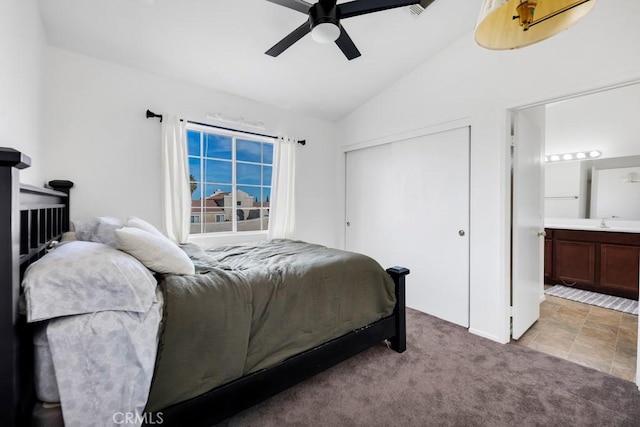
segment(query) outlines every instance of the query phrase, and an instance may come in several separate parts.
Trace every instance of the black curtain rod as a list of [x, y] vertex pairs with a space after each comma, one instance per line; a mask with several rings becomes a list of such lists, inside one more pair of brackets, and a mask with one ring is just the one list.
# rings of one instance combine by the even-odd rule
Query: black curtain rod
[[[277, 136], [263, 134], [230, 128], [192, 121], [187, 121], [187, 123], [220, 129], [229, 131], [245, 133], [251, 135], [277, 139]], [[163, 119], [163, 115], [154, 113], [147, 109], [146, 114], [146, 119], [153, 118], [159, 118], [161, 124]], [[297, 140], [297, 144], [306, 145], [306, 140]], [[183, 118], [179, 120], [184, 121]]]

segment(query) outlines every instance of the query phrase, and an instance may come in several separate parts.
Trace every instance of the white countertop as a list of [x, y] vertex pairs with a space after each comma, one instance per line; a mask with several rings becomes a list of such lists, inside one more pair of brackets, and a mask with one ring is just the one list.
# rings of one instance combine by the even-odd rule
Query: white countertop
[[636, 233], [640, 233], [640, 221], [629, 221], [614, 219], [605, 219], [605, 222], [608, 227], [601, 227], [601, 219], [562, 218], [545, 218], [545, 228], [558, 229], [580, 230], [589, 231], [619, 232]]

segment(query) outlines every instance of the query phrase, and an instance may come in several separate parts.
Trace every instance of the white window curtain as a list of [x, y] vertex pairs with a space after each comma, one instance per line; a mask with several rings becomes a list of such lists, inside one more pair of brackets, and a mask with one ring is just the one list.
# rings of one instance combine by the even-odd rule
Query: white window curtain
[[297, 140], [284, 136], [286, 137], [278, 137], [275, 146], [275, 150], [272, 185], [272, 194], [270, 208], [269, 238], [294, 238], [295, 196], [295, 171]]
[[168, 237], [176, 243], [185, 243], [189, 235], [189, 225], [191, 202], [191, 195], [189, 183], [186, 137], [186, 123], [180, 121], [178, 117], [170, 117], [165, 116], [162, 126], [162, 153], [161, 157], [163, 181], [162, 182], [163, 226]]

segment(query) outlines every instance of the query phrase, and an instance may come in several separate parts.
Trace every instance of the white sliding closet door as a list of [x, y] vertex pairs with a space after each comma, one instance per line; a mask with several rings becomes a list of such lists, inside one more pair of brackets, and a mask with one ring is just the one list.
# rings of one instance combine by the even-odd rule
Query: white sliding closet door
[[407, 280], [407, 305], [411, 307], [463, 326], [469, 327], [469, 128], [465, 127], [347, 153], [346, 178], [346, 249], [371, 255], [384, 267], [399, 265], [409, 268], [411, 273]]

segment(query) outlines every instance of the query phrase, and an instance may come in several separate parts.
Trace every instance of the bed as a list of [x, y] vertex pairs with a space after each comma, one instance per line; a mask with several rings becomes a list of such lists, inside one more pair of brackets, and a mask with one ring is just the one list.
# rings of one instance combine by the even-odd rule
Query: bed
[[[175, 290], [184, 289], [181, 276], [159, 275], [158, 280], [167, 309], [163, 311], [163, 320], [148, 405], [141, 421], [151, 426], [161, 420], [163, 425], [212, 425], [356, 354], [371, 346], [388, 340], [390, 347], [397, 352], [405, 352], [405, 276], [410, 272], [401, 266], [385, 270], [392, 281], [393, 306], [384, 316], [374, 313], [365, 324], [349, 324], [352, 315], [340, 316], [341, 321], [302, 346], [283, 344], [275, 357], [255, 344], [244, 358], [242, 369], [230, 377], [215, 380], [178, 395], [172, 389], [178, 372], [187, 376], [198, 369], [189, 367], [188, 358], [182, 361], [170, 355], [169, 349], [176, 346], [175, 341], [188, 336], [170, 316], [186, 317], [188, 309], [178, 310], [183, 295]], [[28, 323], [19, 311], [20, 285], [24, 272], [28, 266], [45, 255], [52, 242], [60, 239], [69, 226], [69, 193], [73, 183], [66, 181], [50, 181], [47, 188], [20, 185], [19, 170], [30, 166], [30, 158], [15, 150], [0, 147], [0, 324], [0, 396], [0, 413], [5, 425], [30, 425], [33, 419], [42, 426], [60, 417], [60, 407], [48, 408], [37, 401], [34, 382], [34, 359], [33, 336], [37, 334], [37, 323]], [[261, 269], [244, 264], [246, 246], [215, 248], [212, 253], [202, 253], [198, 247], [186, 248], [197, 267], [196, 272], [207, 274], [207, 262], [213, 259], [224, 264], [217, 274], [235, 274], [238, 289], [250, 288], [256, 279], [244, 280]], [[278, 264], [277, 258], [285, 255], [271, 253], [273, 246], [259, 245], [251, 250], [260, 254], [260, 266], [273, 261], [273, 271], [285, 271], [287, 276], [299, 275], [293, 267], [303, 254], [318, 260], [320, 253], [332, 258], [339, 252], [330, 252], [325, 248], [301, 242], [279, 242], [293, 258], [286, 258], [286, 264]], [[276, 337], [278, 328], [265, 310], [253, 318], [251, 328], [240, 332], [253, 338], [259, 328], [269, 331], [268, 336]], [[343, 266], [330, 273], [323, 269], [319, 281], [329, 287], [350, 269]], [[284, 323], [308, 334], [317, 330], [305, 324], [311, 315], [290, 318]], [[250, 290], [251, 302], [260, 306], [258, 294]], [[285, 341], [293, 334], [284, 327], [280, 339]], [[273, 287], [267, 279], [261, 278], [265, 282], [260, 289]], [[264, 301], [272, 301], [267, 292]], [[214, 354], [215, 348], [211, 345], [208, 351]], [[191, 351], [202, 351], [201, 347], [194, 347]], [[239, 326], [242, 322], [235, 320], [233, 325]], [[240, 300], [239, 307], [247, 304]], [[195, 285], [189, 289], [200, 289]]]

